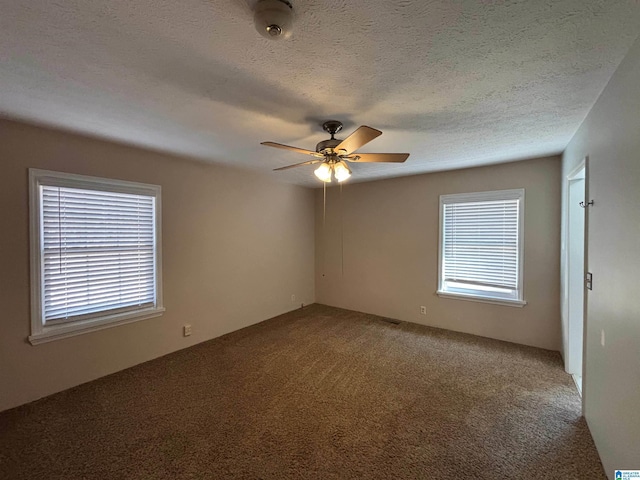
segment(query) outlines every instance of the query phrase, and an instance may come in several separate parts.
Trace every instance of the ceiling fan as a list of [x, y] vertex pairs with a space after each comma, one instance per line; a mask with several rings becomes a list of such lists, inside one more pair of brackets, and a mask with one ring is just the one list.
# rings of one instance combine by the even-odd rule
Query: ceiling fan
[[316, 145], [316, 151], [308, 150], [272, 142], [261, 142], [262, 145], [289, 150], [315, 157], [312, 160], [274, 169], [275, 171], [288, 169], [300, 166], [321, 163], [314, 173], [323, 182], [331, 182], [332, 174], [339, 183], [351, 177], [351, 172], [346, 162], [359, 163], [372, 163], [385, 162], [402, 163], [409, 157], [409, 153], [353, 153], [358, 149], [382, 134], [379, 130], [366, 126], [361, 126], [344, 140], [336, 139], [334, 135], [342, 130], [343, 125], [340, 121], [330, 120], [322, 125], [324, 130], [331, 135], [331, 138], [320, 142]]

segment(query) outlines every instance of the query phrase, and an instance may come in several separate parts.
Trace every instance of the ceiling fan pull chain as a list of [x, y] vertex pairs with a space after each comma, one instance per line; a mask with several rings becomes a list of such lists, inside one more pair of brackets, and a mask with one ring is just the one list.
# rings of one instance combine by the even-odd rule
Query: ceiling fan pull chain
[[326, 231], [325, 227], [326, 219], [326, 182], [323, 182], [323, 211], [322, 234], [322, 267], [323, 271], [322, 276], [325, 277], [326, 265], [326, 256], [325, 252], [326, 244]]
[[343, 215], [343, 197], [342, 193], [343, 187], [343, 183], [340, 183], [340, 218], [341, 240], [341, 264], [342, 278], [344, 278], [344, 248]]
[[324, 234], [325, 225], [326, 217], [326, 182], [323, 182], [323, 236]]

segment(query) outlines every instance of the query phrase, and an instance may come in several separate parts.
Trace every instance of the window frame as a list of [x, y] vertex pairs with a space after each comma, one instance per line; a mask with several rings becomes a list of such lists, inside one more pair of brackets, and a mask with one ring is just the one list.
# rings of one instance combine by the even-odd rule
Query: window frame
[[[29, 342], [34, 345], [125, 324], [160, 316], [165, 310], [163, 303], [162, 282], [161, 187], [156, 185], [30, 168], [29, 173], [30, 255], [31, 330], [31, 334], [28, 338]], [[125, 311], [108, 311], [98, 312], [90, 317], [62, 322], [53, 322], [48, 325], [44, 322], [42, 256], [41, 244], [42, 226], [42, 199], [40, 193], [40, 186], [64, 187], [150, 196], [155, 198], [154, 238], [155, 248], [155, 305], [141, 309]]]
[[[438, 285], [436, 293], [439, 297], [519, 307], [524, 307], [527, 303], [524, 299], [524, 219], [525, 189], [519, 189], [499, 190], [479, 192], [439, 195], [439, 237], [438, 260]], [[452, 290], [446, 288], [443, 276], [444, 266], [444, 237], [445, 233], [444, 220], [444, 211], [445, 205], [455, 203], [465, 203], [491, 201], [514, 200], [518, 200], [518, 243], [517, 250], [518, 254], [517, 275], [517, 298], [509, 298], [498, 296], [494, 296], [489, 293], [478, 290], [461, 288]]]

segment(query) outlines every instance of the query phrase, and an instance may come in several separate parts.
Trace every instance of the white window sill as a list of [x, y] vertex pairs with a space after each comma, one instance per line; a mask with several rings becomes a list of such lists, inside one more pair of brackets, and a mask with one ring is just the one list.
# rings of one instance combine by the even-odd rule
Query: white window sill
[[47, 326], [43, 326], [40, 332], [33, 333], [28, 339], [32, 345], [36, 345], [100, 330], [143, 320], [155, 317], [162, 315], [165, 310], [163, 307], [145, 309], [132, 312], [127, 312], [78, 321], [70, 323]]
[[528, 303], [522, 300], [499, 298], [486, 297], [462, 293], [456, 293], [438, 290], [436, 293], [439, 297], [470, 301], [509, 306], [522, 308]]

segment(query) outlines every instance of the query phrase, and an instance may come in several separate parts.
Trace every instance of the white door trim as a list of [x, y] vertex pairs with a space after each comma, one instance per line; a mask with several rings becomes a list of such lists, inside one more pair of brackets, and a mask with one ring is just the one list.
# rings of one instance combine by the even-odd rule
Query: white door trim
[[[570, 335], [569, 312], [569, 244], [570, 214], [569, 216], [570, 186], [571, 182], [580, 178], [584, 178], [585, 204], [589, 196], [589, 169], [588, 167], [589, 159], [586, 155], [564, 179], [565, 203], [566, 207], [564, 227], [565, 232], [563, 240], [566, 247], [566, 252], [564, 256], [564, 276], [563, 280], [564, 286], [562, 293], [563, 299], [563, 308], [562, 312], [563, 320], [563, 324], [567, 325], [568, 333]], [[584, 409], [586, 393], [586, 351], [587, 293], [585, 289], [583, 300], [583, 322], [582, 355], [582, 411], [584, 415]], [[584, 272], [588, 271], [588, 208], [585, 209], [584, 230]], [[570, 356], [570, 351], [564, 352], [565, 369], [568, 369], [568, 360]], [[569, 349], [570, 342], [568, 339], [566, 348]]]

